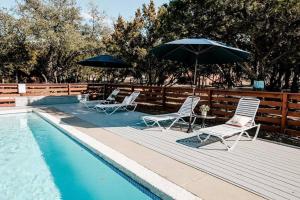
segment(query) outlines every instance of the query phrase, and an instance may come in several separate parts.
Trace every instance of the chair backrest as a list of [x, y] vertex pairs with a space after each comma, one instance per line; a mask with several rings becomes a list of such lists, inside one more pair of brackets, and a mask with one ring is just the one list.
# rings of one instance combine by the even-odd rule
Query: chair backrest
[[85, 102], [89, 101], [89, 94], [82, 94], [79, 100], [79, 101], [84, 103]]
[[120, 90], [121, 89], [117, 88], [112, 91], [112, 92], [107, 98], [108, 101], [114, 101], [116, 96], [117, 96], [120, 91]]
[[246, 97], [244, 97], [240, 99], [234, 115], [244, 116], [247, 117], [251, 118], [251, 121], [248, 123], [250, 124], [248, 125], [253, 124], [256, 114], [260, 104], [260, 100], [256, 98]]
[[121, 104], [125, 105], [129, 105], [132, 99], [132, 97], [130, 96], [125, 96]]
[[139, 91], [136, 91], [132, 92], [130, 96], [131, 98], [131, 100], [129, 104], [133, 104], [139, 95], [141, 93]]
[[193, 96], [189, 96], [184, 102], [178, 112], [179, 114], [184, 116], [188, 116], [195, 111], [194, 110], [194, 109], [200, 100], [200, 97]]

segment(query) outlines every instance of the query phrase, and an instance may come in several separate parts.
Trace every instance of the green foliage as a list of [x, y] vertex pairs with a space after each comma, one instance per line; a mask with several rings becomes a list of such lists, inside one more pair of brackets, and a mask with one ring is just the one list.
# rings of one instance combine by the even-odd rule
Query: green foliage
[[148, 85], [155, 84], [162, 85], [167, 77], [171, 77], [171, 81], [177, 78], [181, 74], [176, 72], [176, 69], [183, 70], [178, 67], [174, 67], [166, 62], [159, 62], [151, 55], [150, 50], [157, 45], [161, 43], [161, 36], [159, 31], [161, 26], [160, 17], [164, 11], [163, 7], [157, 11], [153, 1], [151, 0], [149, 5], [143, 5], [142, 8], [137, 10], [132, 21], [125, 21], [120, 15], [119, 17], [114, 25], [114, 32], [105, 40], [106, 50], [111, 54], [117, 55], [122, 58], [133, 66], [131, 73], [139, 83], [144, 83], [145, 78]]
[[120, 17], [117, 21], [114, 28], [114, 32], [108, 43], [106, 44], [111, 51], [125, 58], [135, 66], [136, 77], [141, 79], [142, 75], [148, 74], [148, 82], [159, 84], [165, 82], [166, 77], [174, 77], [174, 80], [186, 73], [182, 67], [173, 63], [172, 67], [166, 63], [156, 62], [149, 53], [149, 50], [158, 44], [181, 38], [203, 37], [212, 39], [223, 42], [236, 47], [250, 51], [252, 55], [251, 62], [232, 65], [220, 66], [203, 66], [200, 73], [203, 77], [209, 77], [213, 75], [220, 78], [221, 83], [231, 86], [238, 85], [243, 79], [260, 80], [265, 80], [270, 90], [279, 90], [283, 88], [295, 88], [299, 87], [299, 55], [300, 43], [299, 36], [300, 2], [295, 0], [289, 0], [285, 1], [279, 0], [262, 1], [252, 0], [171, 0], [170, 3], [163, 6], [156, 12], [153, 1], [150, 1], [149, 5], [144, 5], [142, 11], [137, 10], [135, 18], [131, 21], [126, 22]]
[[1, 47], [3, 44], [0, 63], [3, 76], [11, 75], [7, 71], [19, 76], [24, 81], [30, 82], [32, 81], [55, 82], [77, 81], [84, 80], [83, 74], [87, 74], [92, 70], [80, 68], [76, 65], [76, 61], [86, 55], [90, 55], [104, 51], [100, 35], [104, 34], [103, 16], [97, 10], [94, 6], [91, 11], [93, 22], [89, 24], [84, 24], [78, 8], [73, 0], [49, 0], [45, 1], [39, 0], [32, 0], [19, 3], [15, 14], [10, 14], [1, 9], [1, 16], [0, 20], [1, 26]]
[[[300, 42], [299, 38], [300, 6], [300, 2], [296, 0], [289, 0], [285, 1], [279, 0], [260, 1], [254, 0], [203, 0], [199, 1], [195, 0], [172, 0], [169, 5], [166, 5], [166, 11], [162, 18], [161, 35], [163, 35], [163, 41], [168, 41], [174, 39], [185, 37], [204, 37], [213, 39], [250, 51], [252, 55], [252, 60], [241, 68], [243, 73], [252, 79], [260, 79], [265, 80], [270, 90], [278, 90], [282, 88], [289, 88], [293, 85], [299, 85], [299, 56]], [[224, 76], [227, 82], [236, 78], [240, 70], [233, 70], [234, 73], [221, 72], [221, 76]], [[232, 67], [227, 65], [226, 70], [231, 72]]]
[[183, 83], [189, 82], [192, 66], [188, 68], [177, 63], [156, 60], [151, 54], [151, 49], [159, 44], [179, 38], [203, 37], [213, 39], [251, 52], [252, 57], [250, 62], [231, 65], [217, 66], [203, 66], [200, 72], [202, 77], [218, 77], [218, 84], [230, 86], [240, 85], [242, 80], [248, 79], [252, 80], [263, 79], [270, 90], [291, 89], [296, 92], [299, 88], [300, 70], [299, 62], [300, 54], [300, 2], [296, 0], [269, 0], [265, 1], [251, 0], [173, 0], [157, 9], [152, 0], [136, 10], [133, 20], [126, 20], [121, 16], [116, 20], [112, 32], [104, 23], [104, 14], [91, 4], [89, 13], [91, 17], [88, 21], [82, 19], [74, 0], [23, 0], [19, 5], [15, 14], [3, 9], [0, 12], [0, 76], [7, 79], [17, 77], [25, 81], [74, 82], [99, 78], [102, 72], [96, 69], [78, 67], [75, 62], [95, 54], [108, 53], [118, 56], [133, 66], [133, 71], [125, 70], [117, 72], [108, 71], [107, 75], [112, 80], [116, 79], [123, 80], [130, 73], [141, 83], [161, 85], [172, 85], [178, 80]]

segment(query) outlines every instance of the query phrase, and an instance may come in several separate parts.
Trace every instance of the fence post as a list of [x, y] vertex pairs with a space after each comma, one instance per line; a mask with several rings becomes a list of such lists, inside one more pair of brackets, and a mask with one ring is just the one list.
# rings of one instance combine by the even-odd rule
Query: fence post
[[282, 93], [282, 100], [281, 115], [282, 115], [281, 118], [281, 131], [283, 134], [286, 128], [287, 122], [288, 106], [287, 107], [288, 99], [288, 93]]
[[209, 89], [207, 94], [208, 96], [208, 105], [210, 108], [209, 112], [211, 115], [212, 111], [212, 92], [214, 92], [210, 89]]
[[68, 84], [68, 95], [72, 94], [71, 93], [71, 84]]
[[162, 91], [162, 106], [165, 107], [166, 103], [166, 88], [167, 87], [163, 86]]
[[44, 94], [46, 95], [50, 95], [50, 89], [48, 85], [46, 83], [45, 92]]
[[212, 102], [212, 92], [213, 92], [210, 88], [208, 91], [208, 104], [211, 108]]
[[103, 99], [107, 98], [107, 92], [108, 86], [105, 82], [104, 85], [103, 90], [104, 88], [103, 95]]

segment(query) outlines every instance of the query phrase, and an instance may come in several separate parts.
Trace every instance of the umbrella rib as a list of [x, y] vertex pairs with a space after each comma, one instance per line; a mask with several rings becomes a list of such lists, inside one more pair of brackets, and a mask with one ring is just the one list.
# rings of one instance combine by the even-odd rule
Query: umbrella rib
[[194, 52], [197, 52], [190, 49], [185, 46], [183, 46], [184, 49], [196, 55], [198, 54]]
[[184, 46], [183, 47], [183, 48], [192, 53], [196, 55], [199, 55], [204, 53], [212, 49], [213, 48], [217, 47], [215, 46], [211, 46], [201, 51], [197, 52], [190, 49]]
[[203, 54], [204, 53], [216, 47], [217, 46], [211, 46], [203, 50], [198, 52], [197, 55]]
[[184, 47], [184, 45], [181, 45], [172, 50], [168, 52], [164, 55], [163, 54], [162, 58], [167, 56], [177, 50], [181, 48], [182, 47]]

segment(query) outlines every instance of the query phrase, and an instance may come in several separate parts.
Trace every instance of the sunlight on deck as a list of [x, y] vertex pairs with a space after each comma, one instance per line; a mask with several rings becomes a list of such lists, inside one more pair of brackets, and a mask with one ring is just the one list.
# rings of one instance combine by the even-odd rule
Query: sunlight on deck
[[[253, 142], [245, 140], [246, 138], [239, 142], [235, 150], [231, 152], [225, 151], [223, 145], [218, 142], [198, 148], [191, 147], [178, 143], [177, 140], [190, 137], [192, 135], [178, 131], [161, 131], [157, 129], [142, 129], [141, 118], [144, 114], [139, 112], [129, 113], [121, 112], [110, 116], [86, 110], [79, 104], [72, 104], [68, 105], [58, 105], [53, 107], [62, 111], [73, 115], [98, 127], [103, 128], [117, 135], [121, 136], [162, 154], [226, 181], [269, 199], [300, 199], [300, 149], [261, 140], [257, 140]], [[233, 136], [232, 140], [236, 139]]]

